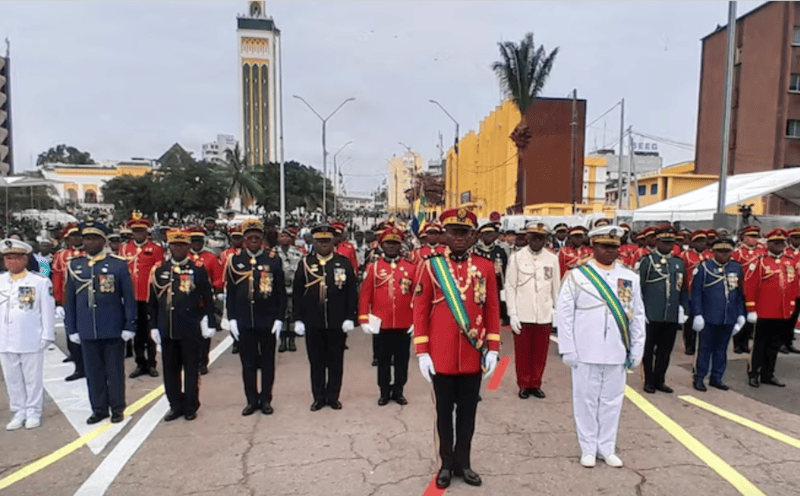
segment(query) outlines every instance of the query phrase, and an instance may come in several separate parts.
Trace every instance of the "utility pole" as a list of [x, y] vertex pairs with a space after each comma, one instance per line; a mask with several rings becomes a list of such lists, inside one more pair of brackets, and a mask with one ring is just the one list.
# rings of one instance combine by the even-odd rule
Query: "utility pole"
[[[627, 191], [624, 190], [623, 171], [622, 166], [624, 142], [623, 138], [624, 134], [624, 97], [621, 101], [620, 128], [619, 148], [618, 169], [618, 210], [622, 209], [623, 192], [625, 192], [625, 196], [627, 197]], [[628, 206], [624, 207], [627, 211]]]
[[575, 149], [576, 145], [577, 106], [576, 108], [577, 89], [573, 90], [572, 106], [571, 135], [571, 190], [573, 209], [573, 215], [576, 211], [578, 201], [577, 196], [577, 174], [576, 153]]
[[727, 31], [727, 55], [725, 63], [725, 80], [721, 138], [721, 156], [717, 211], [714, 223], [715, 227], [724, 227], [725, 222], [726, 196], [726, 187], [728, 168], [731, 115], [732, 93], [733, 87], [732, 83], [734, 64], [736, 29], [736, 12], [737, 6], [735, 1], [730, 1]]
[[635, 208], [638, 209], [640, 205], [639, 203], [638, 181], [637, 177], [634, 164], [634, 152], [633, 154], [634, 147], [632, 130], [632, 126], [628, 126], [629, 146], [629, 172], [632, 174], [634, 187], [635, 199]]
[[278, 38], [279, 66], [279, 80], [280, 118], [280, 158], [279, 170], [280, 178], [280, 205], [281, 229], [286, 228], [286, 202], [285, 179], [284, 143], [283, 110], [282, 83], [282, 44]]
[[428, 101], [438, 106], [455, 124], [455, 132], [454, 149], [456, 157], [453, 178], [454, 176], [455, 202], [454, 206], [456, 207], [460, 206], [461, 201], [460, 196], [460, 192], [458, 187], [459, 175], [459, 149], [458, 145], [459, 141], [459, 124], [439, 102], [432, 99]]

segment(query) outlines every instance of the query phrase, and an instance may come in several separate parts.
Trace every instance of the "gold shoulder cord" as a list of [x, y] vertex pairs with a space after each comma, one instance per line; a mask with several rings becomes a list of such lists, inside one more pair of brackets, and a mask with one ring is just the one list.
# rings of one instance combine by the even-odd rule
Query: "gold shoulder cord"
[[[170, 266], [168, 273], [169, 273], [169, 277], [166, 283], [162, 285], [159, 284], [157, 278], [155, 277], [156, 267], [154, 267], [151, 272], [151, 283], [155, 289], [157, 298], [161, 298], [165, 293], [169, 289], [171, 289], [173, 281], [173, 270]], [[170, 311], [172, 306], [172, 300], [173, 292], [169, 291], [167, 295], [166, 302], [167, 311]]]
[[253, 259], [250, 260], [251, 264], [250, 270], [246, 272], [244, 271], [237, 271], [233, 266], [232, 262], [233, 256], [230, 256], [227, 261], [226, 266], [226, 270], [230, 275], [234, 285], [237, 286], [246, 280], [249, 280], [248, 285], [248, 297], [251, 301], [253, 300], [254, 286], [253, 274], [252, 270]]
[[308, 257], [304, 257], [303, 260], [304, 269], [307, 281], [305, 285], [306, 293], [310, 287], [319, 284], [320, 288], [319, 295], [320, 305], [324, 305], [327, 299], [326, 297], [327, 289], [325, 281], [325, 270], [323, 265], [323, 275], [319, 276], [314, 273], [308, 265]]
[[94, 304], [94, 294], [93, 277], [86, 279], [79, 277], [71, 266], [71, 259], [66, 264], [68, 275], [71, 277], [79, 284], [76, 290], [76, 295], [82, 291], [87, 289], [88, 295], [88, 303], [91, 308]]

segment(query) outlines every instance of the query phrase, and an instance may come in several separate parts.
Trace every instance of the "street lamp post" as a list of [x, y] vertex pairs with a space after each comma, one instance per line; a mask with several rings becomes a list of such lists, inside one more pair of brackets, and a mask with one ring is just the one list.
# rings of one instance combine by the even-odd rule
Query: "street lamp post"
[[346, 143], [334, 154], [333, 158], [334, 166], [334, 216], [338, 216], [338, 210], [337, 206], [339, 193], [338, 190], [338, 171], [336, 159], [337, 156], [344, 148], [353, 143], [352, 139]]
[[459, 157], [458, 140], [459, 142], [459, 124], [445, 108], [437, 101], [432, 99], [428, 101], [436, 105], [454, 122], [456, 127], [455, 132], [455, 138], [454, 142], [456, 157], [456, 164], [454, 178], [454, 182], [456, 201], [456, 207], [460, 205], [460, 196], [458, 187]]
[[322, 136], [323, 158], [323, 216], [327, 221], [327, 202], [326, 204], [327, 188], [325, 182], [327, 178], [327, 161], [326, 138], [326, 122], [347, 103], [356, 99], [352, 97], [344, 100], [328, 117], [324, 118], [304, 99], [297, 95], [293, 95], [293, 97], [298, 99], [304, 103], [322, 122]]

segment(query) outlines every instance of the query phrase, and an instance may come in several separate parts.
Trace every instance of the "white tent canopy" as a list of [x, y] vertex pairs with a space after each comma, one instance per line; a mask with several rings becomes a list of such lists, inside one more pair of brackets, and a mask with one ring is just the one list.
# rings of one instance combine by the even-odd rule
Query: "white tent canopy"
[[[727, 178], [725, 206], [727, 207], [768, 195], [774, 194], [790, 202], [800, 205], [800, 168], [793, 168], [734, 175]], [[633, 221], [712, 221], [717, 208], [719, 182], [716, 182], [679, 196], [637, 209], [633, 213]]]

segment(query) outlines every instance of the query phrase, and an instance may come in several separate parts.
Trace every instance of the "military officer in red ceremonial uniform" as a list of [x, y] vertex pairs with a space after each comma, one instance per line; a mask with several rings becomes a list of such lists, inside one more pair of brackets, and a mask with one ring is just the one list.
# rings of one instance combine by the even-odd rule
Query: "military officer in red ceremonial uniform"
[[[419, 360], [420, 369], [425, 379], [433, 382], [436, 404], [441, 467], [436, 478], [436, 486], [441, 489], [449, 486], [452, 475], [460, 476], [468, 485], [481, 485], [481, 477], [471, 469], [470, 458], [471, 445], [482, 374], [489, 377], [496, 367], [500, 345], [499, 322], [499, 306], [493, 262], [469, 253], [477, 223], [476, 215], [464, 208], [447, 210], [439, 217], [445, 231], [444, 240], [448, 248], [445, 253], [432, 256], [418, 265], [418, 274], [413, 303], [415, 352]], [[455, 447], [453, 415], [456, 409], [455, 428]]]
[[624, 231], [624, 233], [619, 251], [619, 256], [618, 260], [624, 265], [630, 268], [633, 266], [628, 264], [634, 252], [638, 249], [637, 245], [629, 242], [630, 234], [630, 227], [625, 223], [619, 225]]
[[[56, 305], [55, 316], [64, 320], [65, 314], [64, 308], [65, 298], [64, 292], [66, 283], [67, 265], [72, 258], [86, 256], [83, 247], [83, 240], [78, 223], [69, 223], [61, 231], [61, 237], [65, 242], [66, 247], [55, 254], [51, 270], [52, 274], [53, 292]], [[67, 345], [70, 356], [63, 361], [72, 361], [76, 364], [74, 373], [66, 377], [65, 381], [73, 381], [85, 377], [83, 356], [80, 345], [67, 340]]]
[[640, 259], [652, 252], [655, 248], [656, 244], [656, 232], [657, 228], [654, 226], [646, 226], [637, 236], [637, 242], [641, 237], [642, 244], [633, 254], [630, 259], [632, 264], [631, 266], [634, 270], [638, 269], [636, 265]]
[[136, 366], [128, 378], [134, 378], [147, 374], [153, 377], [159, 377], [156, 368], [156, 345], [150, 335], [148, 311], [148, 304], [150, 277], [151, 269], [158, 263], [164, 261], [164, 251], [162, 247], [148, 238], [148, 229], [152, 227], [152, 223], [147, 219], [142, 217], [140, 212], [134, 211], [126, 226], [132, 233], [132, 239], [123, 245], [120, 250], [120, 256], [127, 261], [136, 299], [137, 317], [136, 335], [133, 344]]
[[749, 386], [758, 387], [761, 383], [782, 387], [786, 385], [774, 376], [775, 367], [778, 351], [781, 345], [781, 338], [792, 324], [791, 318], [795, 308], [795, 300], [798, 294], [798, 284], [793, 261], [784, 255], [787, 233], [786, 229], [776, 228], [767, 234], [767, 253], [751, 262], [745, 270], [751, 274], [745, 280], [745, 292], [747, 320], [755, 325], [754, 343], [748, 368]]
[[564, 223], [558, 223], [554, 228], [554, 234], [553, 243], [551, 249], [552, 252], [557, 254], [561, 248], [565, 247], [568, 243], [567, 237], [568, 239], [569, 227]]
[[243, 246], [244, 242], [243, 234], [241, 231], [241, 226], [233, 226], [229, 228], [230, 245], [232, 245], [220, 253], [220, 264], [224, 271], [224, 269], [229, 258], [234, 255], [239, 254]]
[[334, 241], [336, 245], [334, 252], [343, 256], [349, 260], [356, 276], [357, 277], [359, 273], [359, 266], [356, 254], [356, 250], [355, 246], [344, 238], [344, 235], [346, 231], [346, 226], [344, 222], [339, 221], [331, 222], [331, 226], [335, 229], [335, 236]]
[[[217, 256], [209, 248], [205, 247], [205, 236], [206, 230], [202, 227], [192, 227], [190, 231], [191, 248], [188, 256], [191, 261], [202, 264], [205, 269], [211, 283], [213, 291], [220, 295], [224, 287], [223, 268]], [[204, 338], [201, 347], [201, 357], [199, 371], [200, 375], [204, 375], [208, 373], [208, 367], [211, 338]]]
[[[583, 264], [591, 258], [592, 254], [592, 248], [586, 245], [586, 235], [588, 231], [584, 226], [573, 226], [569, 232], [569, 244], [563, 248], [558, 252], [560, 271], [560, 276], [563, 277], [569, 269], [576, 267]], [[526, 242], [528, 238], [524, 238]]]
[[[686, 267], [687, 290], [691, 298], [691, 290], [694, 271], [695, 267], [704, 260], [709, 258], [706, 249], [707, 236], [705, 230], [696, 230], [690, 234], [690, 244], [689, 249], [680, 253], [679, 257], [683, 260]], [[682, 329], [685, 348], [685, 354], [690, 355], [694, 354], [696, 347], [696, 332], [692, 329], [693, 315], [689, 315], [689, 319], [684, 323]]]
[[[760, 234], [760, 227], [753, 225], [741, 229], [740, 234], [741, 244], [733, 253], [731, 259], [741, 264], [745, 283], [753, 275], [749, 268], [760, 257], [766, 254], [766, 247], [759, 242]], [[733, 351], [738, 354], [750, 352], [749, 340], [753, 337], [754, 327], [753, 323], [747, 322], [744, 326], [742, 330], [733, 336]]]
[[424, 228], [425, 238], [423, 246], [415, 249], [409, 254], [409, 259], [413, 264], [418, 264], [423, 260], [435, 253], [443, 253], [446, 248], [447, 247], [439, 242], [442, 234], [442, 228], [438, 223], [430, 222]]
[[[788, 244], [784, 254], [794, 261], [796, 272], [800, 267], [800, 227], [794, 227], [788, 231]], [[780, 352], [785, 353], [800, 353], [800, 349], [793, 346], [795, 332], [795, 328], [800, 310], [800, 297], [796, 301], [795, 310], [791, 319], [793, 324], [788, 328], [784, 337]]]
[[[359, 322], [364, 333], [377, 335], [378, 382], [380, 393], [378, 405], [384, 406], [392, 399], [403, 406], [408, 403], [403, 393], [407, 378], [410, 341], [409, 331], [413, 323], [411, 303], [413, 287], [416, 273], [416, 265], [400, 257], [400, 249], [404, 236], [400, 228], [390, 227], [382, 232], [378, 239], [383, 253], [382, 257], [366, 266], [366, 272], [359, 299]], [[376, 329], [370, 322], [370, 315], [380, 319], [380, 326]], [[394, 363], [394, 384], [391, 384], [391, 368]]]

